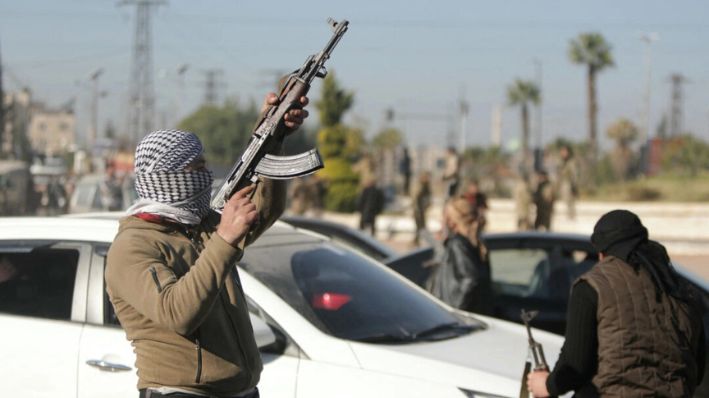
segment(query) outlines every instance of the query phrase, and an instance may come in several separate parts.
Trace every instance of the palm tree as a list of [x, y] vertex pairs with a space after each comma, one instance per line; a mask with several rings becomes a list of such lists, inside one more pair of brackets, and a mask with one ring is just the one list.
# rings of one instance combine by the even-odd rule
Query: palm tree
[[614, 65], [613, 58], [611, 52], [611, 46], [600, 33], [583, 33], [570, 42], [569, 57], [573, 63], [587, 65], [588, 109], [588, 135], [592, 158], [596, 160], [597, 152], [597, 113], [598, 109], [596, 93], [596, 74], [606, 68]]
[[611, 159], [612, 165], [616, 174], [616, 177], [622, 181], [629, 177], [634, 159], [634, 155], [631, 149], [631, 145], [639, 136], [639, 128], [627, 118], [620, 118], [608, 127], [606, 132], [608, 137], [617, 142], [612, 154]]
[[521, 112], [522, 138], [522, 147], [523, 161], [525, 168], [529, 165], [529, 139], [530, 135], [529, 110], [529, 104], [538, 105], [541, 99], [540, 88], [533, 82], [520, 79], [516, 79], [514, 83], [508, 87], [507, 92], [508, 104], [511, 106], [520, 106]]

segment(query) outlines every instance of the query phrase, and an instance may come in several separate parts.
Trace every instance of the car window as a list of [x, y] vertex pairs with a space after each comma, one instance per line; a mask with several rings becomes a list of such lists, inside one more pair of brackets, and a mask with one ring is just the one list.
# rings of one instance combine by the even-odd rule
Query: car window
[[75, 206], [83, 208], [91, 208], [95, 200], [97, 187], [96, 184], [88, 184], [84, 183], [82, 184], [78, 184], [75, 195], [76, 197], [75, 202]]
[[330, 243], [283, 245], [276, 250], [272, 247], [251, 248], [246, 251], [245, 258], [241, 265], [250, 273], [267, 286], [313, 324], [324, 332], [343, 339], [372, 341], [382, 336], [397, 337], [412, 336], [440, 325], [461, 322], [461, 320], [422, 292], [410, 286], [366, 257]]
[[25, 252], [9, 251], [0, 251], [0, 312], [10, 314], [62, 320], [70, 320], [76, 275], [79, 258], [79, 250], [42, 247]]
[[559, 244], [551, 246], [535, 248], [526, 247], [502, 248], [490, 251], [491, 270], [494, 287], [498, 293], [522, 297], [530, 297], [547, 299], [566, 300], [573, 281], [591, 268], [597, 260], [597, 255], [582, 248], [575, 248], [571, 246]]
[[535, 286], [532, 285], [537, 282], [540, 272], [546, 267], [548, 267], [549, 260], [546, 250], [536, 249], [514, 248], [516, 249], [502, 249], [490, 251], [489, 255], [493, 285], [496, 291], [503, 294], [518, 296], [529, 296], [535, 294]]

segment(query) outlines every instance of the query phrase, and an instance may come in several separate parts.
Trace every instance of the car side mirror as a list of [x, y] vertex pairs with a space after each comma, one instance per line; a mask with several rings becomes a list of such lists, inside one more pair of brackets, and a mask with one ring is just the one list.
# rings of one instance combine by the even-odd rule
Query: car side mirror
[[274, 345], [277, 341], [276, 335], [269, 325], [262, 319], [256, 315], [250, 312], [250, 318], [254, 334], [255, 340], [259, 349], [262, 349]]

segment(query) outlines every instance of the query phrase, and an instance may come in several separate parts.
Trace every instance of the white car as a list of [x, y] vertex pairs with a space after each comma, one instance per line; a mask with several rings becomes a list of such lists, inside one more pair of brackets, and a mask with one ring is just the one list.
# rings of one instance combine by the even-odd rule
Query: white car
[[[381, 264], [315, 234], [277, 223], [248, 249], [239, 266], [264, 364], [260, 388], [263, 397], [494, 397], [519, 395], [520, 381], [528, 351], [526, 332], [521, 325], [453, 310]], [[0, 218], [0, 375], [0, 397], [135, 397], [137, 379], [132, 349], [115, 317], [104, 289], [105, 254], [117, 230], [117, 220], [66, 218]], [[552, 365], [563, 341], [558, 336], [535, 329], [535, 338], [542, 343]]]

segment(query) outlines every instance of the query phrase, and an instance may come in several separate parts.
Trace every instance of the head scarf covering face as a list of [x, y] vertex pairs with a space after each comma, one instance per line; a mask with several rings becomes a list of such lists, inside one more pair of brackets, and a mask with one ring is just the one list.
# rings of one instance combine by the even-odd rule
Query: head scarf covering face
[[160, 130], [148, 134], [136, 148], [135, 165], [135, 187], [140, 200], [128, 210], [129, 214], [135, 214], [139, 212], [153, 212], [186, 224], [197, 224], [210, 211], [211, 187], [214, 178], [209, 170], [185, 170], [185, 167], [198, 158], [203, 152], [202, 144], [193, 133], [176, 130]]
[[596, 224], [591, 238], [591, 242], [598, 251], [621, 259], [628, 263], [628, 256], [640, 243], [648, 240], [648, 231], [642, 224], [638, 216], [631, 212], [626, 210], [614, 210], [603, 215]]
[[659, 243], [648, 239], [648, 231], [642, 224], [638, 216], [628, 210], [614, 210], [602, 216], [594, 227], [594, 231], [591, 237], [591, 242], [598, 251], [618, 258], [635, 267], [640, 267], [646, 270], [653, 280], [658, 291], [667, 294], [684, 301], [694, 300], [687, 286], [676, 272], [671, 263], [665, 247]]

